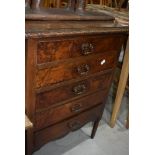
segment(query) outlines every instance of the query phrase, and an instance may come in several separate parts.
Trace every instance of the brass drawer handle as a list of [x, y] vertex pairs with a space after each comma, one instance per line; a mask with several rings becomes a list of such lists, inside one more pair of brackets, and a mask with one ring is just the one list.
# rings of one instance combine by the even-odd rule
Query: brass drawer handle
[[80, 112], [82, 109], [82, 105], [80, 104], [74, 104], [73, 106], [72, 104], [71, 111], [74, 112]]
[[78, 95], [83, 94], [86, 90], [86, 85], [82, 84], [81, 84], [79, 85], [78, 85], [74, 87], [73, 86], [73, 90], [74, 94]]
[[82, 65], [77, 67], [77, 72], [81, 75], [87, 75], [90, 69], [90, 66], [87, 64]]
[[68, 123], [68, 127], [72, 130], [74, 130], [78, 129], [81, 125], [82, 124], [78, 121], [74, 121], [76, 122], [72, 122]]
[[80, 52], [84, 55], [88, 55], [93, 53], [93, 49], [94, 49], [93, 45], [90, 43], [83, 43], [81, 47], [82, 51]]

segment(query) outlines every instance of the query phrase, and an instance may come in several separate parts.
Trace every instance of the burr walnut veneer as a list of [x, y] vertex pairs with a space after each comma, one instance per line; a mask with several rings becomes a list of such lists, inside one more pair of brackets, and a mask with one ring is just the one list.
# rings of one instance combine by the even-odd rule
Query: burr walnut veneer
[[116, 65], [120, 50], [125, 38], [128, 30], [118, 25], [113, 18], [105, 14], [100, 14], [89, 12], [80, 13], [71, 11], [67, 9], [65, 10], [51, 9], [47, 10], [41, 9], [30, 9], [26, 9], [26, 113], [33, 123], [33, 139], [32, 137], [33, 152], [48, 142], [64, 136], [70, 132], [78, 129], [90, 121], [94, 122], [94, 125], [91, 137], [93, 138], [97, 129], [98, 124], [101, 118], [108, 93], [112, 81], [114, 69]]

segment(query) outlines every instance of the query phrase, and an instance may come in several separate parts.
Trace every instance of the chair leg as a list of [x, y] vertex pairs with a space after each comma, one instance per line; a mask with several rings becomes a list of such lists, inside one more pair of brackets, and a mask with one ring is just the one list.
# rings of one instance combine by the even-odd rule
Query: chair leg
[[118, 7], [117, 0], [114, 1], [115, 5], [115, 9], [116, 8]]
[[96, 133], [100, 120], [101, 119], [97, 119], [94, 123], [91, 135], [92, 140], [93, 139]]
[[103, 0], [100, 0], [100, 5], [103, 5]]
[[61, 7], [61, 0], [57, 0], [57, 4], [56, 7], [59, 8]]

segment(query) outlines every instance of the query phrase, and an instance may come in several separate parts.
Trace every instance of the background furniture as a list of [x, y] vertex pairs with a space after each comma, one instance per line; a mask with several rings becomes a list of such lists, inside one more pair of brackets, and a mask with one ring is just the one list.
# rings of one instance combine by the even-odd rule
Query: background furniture
[[[106, 6], [110, 7], [114, 7], [120, 9], [123, 7], [123, 8], [128, 6], [128, 0], [86, 0], [86, 4], [97, 4]], [[68, 4], [70, 0], [43, 0], [43, 6], [46, 7], [59, 8], [63, 7], [67, 7], [67, 3]]]
[[63, 0], [44, 0], [44, 7], [51, 7], [60, 8], [62, 4], [61, 5], [62, 1]]
[[69, 9], [44, 9], [38, 8], [38, 2], [33, 3], [33, 9], [27, 9], [25, 17], [26, 17], [26, 113], [32, 122], [34, 126], [32, 134], [33, 139], [32, 141], [33, 151], [37, 150], [43, 145], [48, 142], [64, 136], [70, 132], [77, 130], [90, 121], [94, 122], [94, 124], [91, 135], [92, 139], [95, 135], [96, 131], [103, 112], [106, 100], [113, 77], [114, 70], [117, 64], [117, 61], [121, 47], [127, 36], [128, 28], [120, 26], [115, 22], [114, 18], [108, 15], [85, 10], [85, 1], [81, 1], [79, 0], [75, 10], [71, 8], [75, 6], [70, 5]]

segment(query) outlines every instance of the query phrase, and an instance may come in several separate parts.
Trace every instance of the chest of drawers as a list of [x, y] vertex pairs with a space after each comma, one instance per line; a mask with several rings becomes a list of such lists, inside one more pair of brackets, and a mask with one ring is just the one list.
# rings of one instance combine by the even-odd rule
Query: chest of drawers
[[[76, 14], [72, 17], [68, 15], [64, 16], [65, 14], [46, 16], [46, 20], [43, 20], [42, 12], [36, 12], [28, 11], [26, 15], [26, 113], [34, 124], [33, 133], [33, 151], [36, 150], [48, 142], [64, 136], [70, 132], [78, 129], [90, 121], [94, 122], [91, 138], [93, 138], [97, 129], [98, 124], [101, 118], [108, 93], [112, 80], [114, 71], [118, 58], [120, 50], [126, 36], [127, 29], [120, 27], [115, 23], [113, 18], [105, 15], [101, 16], [97, 19], [98, 16], [95, 17], [80, 15], [78, 19]], [[63, 15], [65, 19], [61, 19]]]

